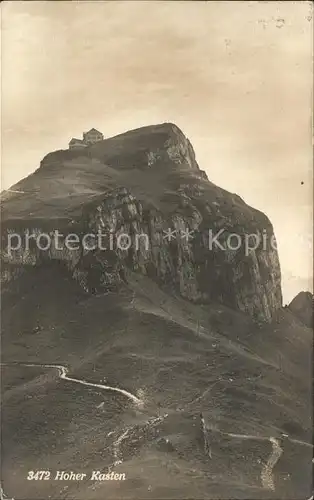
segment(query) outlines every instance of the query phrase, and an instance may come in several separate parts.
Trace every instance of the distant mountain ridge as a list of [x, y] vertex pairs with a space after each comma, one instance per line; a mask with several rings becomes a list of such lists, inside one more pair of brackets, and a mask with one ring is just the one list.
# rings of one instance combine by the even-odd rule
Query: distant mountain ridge
[[[125, 231], [133, 238], [142, 232], [150, 236], [150, 247], [111, 252], [105, 251], [82, 252], [57, 251], [53, 248], [45, 253], [35, 247], [31, 250], [21, 249], [4, 258], [3, 277], [6, 281], [25, 266], [38, 265], [44, 259], [60, 259], [65, 261], [74, 278], [87, 290], [99, 293], [117, 288], [129, 270], [142, 273], [161, 285], [171, 287], [187, 299], [196, 302], [207, 303], [213, 300], [242, 311], [259, 320], [270, 321], [277, 310], [282, 307], [280, 266], [276, 249], [269, 246], [265, 249], [259, 247], [246, 255], [242, 245], [237, 249], [228, 249], [227, 240], [234, 233], [243, 239], [248, 234], [267, 232], [269, 239], [274, 236], [271, 223], [264, 214], [250, 207], [238, 196], [222, 189], [209, 181], [204, 171], [199, 169], [191, 143], [175, 124], [166, 123], [140, 128], [96, 143], [81, 150], [62, 150], [47, 154], [35, 172], [15, 185], [12, 189], [23, 193], [9, 192], [3, 201], [2, 211], [4, 255], [8, 231], [15, 231], [24, 236], [26, 230], [38, 232], [61, 229], [66, 233], [77, 231], [81, 234], [101, 230], [117, 234]], [[214, 235], [222, 231], [220, 246], [209, 249], [209, 231]], [[187, 230], [194, 233], [190, 241], [185, 241], [183, 233]], [[169, 229], [177, 236], [168, 241], [165, 236]]]
[[313, 294], [308, 291], [302, 291], [292, 300], [288, 306], [292, 313], [302, 321], [307, 327], [313, 328]]

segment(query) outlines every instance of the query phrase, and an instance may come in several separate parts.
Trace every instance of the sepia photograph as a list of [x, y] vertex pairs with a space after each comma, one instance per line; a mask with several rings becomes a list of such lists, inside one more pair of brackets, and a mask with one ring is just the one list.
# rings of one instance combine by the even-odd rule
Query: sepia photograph
[[308, 1], [196, 1], [192, 0], [28, 1], [7, 0], [1, 3], [1, 468], [0, 500], [313, 500], [313, 3]]

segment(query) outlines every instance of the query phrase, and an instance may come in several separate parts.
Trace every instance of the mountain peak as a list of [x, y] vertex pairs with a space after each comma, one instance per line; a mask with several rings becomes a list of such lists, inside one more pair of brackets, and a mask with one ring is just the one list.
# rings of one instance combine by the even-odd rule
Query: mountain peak
[[191, 143], [178, 126], [172, 123], [161, 123], [163, 124], [151, 125], [142, 127], [122, 133], [116, 136], [91, 143], [85, 147], [72, 147], [68, 150], [58, 150], [48, 154], [43, 159], [40, 166], [43, 167], [58, 163], [60, 161], [69, 161], [75, 158], [84, 157], [91, 158], [102, 161], [105, 164], [114, 168], [130, 169], [135, 168], [143, 170], [154, 168], [162, 168], [170, 170], [181, 168], [187, 168], [198, 171], [199, 169]]
[[[26, 261], [38, 266], [43, 258], [64, 260], [84, 289], [98, 293], [120, 283], [129, 270], [139, 272], [163, 286], [175, 288], [188, 301], [206, 303], [217, 301], [246, 313], [253, 318], [270, 321], [274, 314], [281, 306], [280, 268], [276, 249], [269, 245], [273, 235], [272, 225], [265, 215], [249, 206], [238, 196], [211, 183], [196, 162], [194, 150], [189, 140], [172, 122], [135, 129], [105, 140], [100, 140], [80, 150], [59, 151], [48, 154], [34, 173], [16, 185], [9, 198], [3, 201], [3, 224], [5, 231], [21, 231], [21, 237], [28, 231], [53, 233], [57, 228], [72, 234], [75, 226], [80, 234], [102, 231], [118, 236], [123, 232], [128, 234], [132, 241], [141, 233], [148, 237], [148, 248], [130, 248], [126, 251], [115, 250], [113, 271], [106, 251], [59, 252], [53, 248], [44, 254], [36, 249], [32, 252], [24, 248], [12, 254], [9, 260], [16, 267], [23, 266]], [[267, 249], [260, 243], [253, 249], [246, 248], [249, 234], [256, 238], [265, 231], [269, 237]], [[213, 239], [218, 234], [220, 239]]]

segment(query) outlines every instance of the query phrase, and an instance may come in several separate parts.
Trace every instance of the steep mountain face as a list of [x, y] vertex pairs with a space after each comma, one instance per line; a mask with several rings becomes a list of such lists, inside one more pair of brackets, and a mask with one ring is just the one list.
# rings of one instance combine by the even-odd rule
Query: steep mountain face
[[[274, 231], [266, 216], [245, 204], [239, 197], [212, 184], [197, 164], [192, 146], [176, 126], [165, 124], [136, 130], [97, 143], [81, 151], [57, 151], [44, 157], [38, 170], [2, 195], [2, 347], [2, 496], [6, 498], [115, 499], [243, 499], [268, 500], [310, 498], [312, 485], [312, 332], [287, 308], [281, 308], [280, 272], [277, 253], [270, 243]], [[56, 481], [58, 471], [86, 473], [85, 481]], [[93, 472], [125, 474], [124, 481], [100, 480]], [[47, 470], [50, 480], [28, 481], [29, 471]], [[264, 238], [260, 246], [244, 238], [260, 232]], [[210, 230], [214, 238], [219, 232], [218, 245], [210, 240]], [[66, 244], [66, 236], [71, 236], [72, 245]], [[129, 237], [131, 245], [121, 248]]]
[[[197, 164], [192, 146], [182, 132], [173, 123], [141, 128], [97, 143], [81, 151], [63, 150], [48, 154], [42, 161], [39, 170], [11, 188], [19, 193], [7, 192], [3, 194], [2, 278], [7, 281], [20, 274], [26, 267], [39, 265], [48, 259], [64, 261], [73, 276], [86, 291], [97, 293], [116, 290], [127, 280], [129, 271], [134, 271], [149, 277], [165, 288], [178, 291], [186, 300], [204, 304], [215, 301], [247, 313], [254, 319], [270, 321], [282, 304], [279, 261], [275, 245], [272, 225], [265, 215], [249, 206], [238, 196], [228, 192], [211, 183]], [[40, 249], [34, 240], [42, 233], [50, 235], [51, 243], [48, 249]], [[79, 235], [79, 242], [69, 248], [63, 238], [72, 233]], [[64, 237], [56, 243], [54, 235], [57, 229]], [[83, 239], [85, 234], [92, 234], [88, 248]], [[20, 237], [20, 246], [16, 249], [18, 237], [11, 234], [16, 232]], [[101, 249], [98, 240], [94, 237], [102, 233]], [[34, 236], [30, 244], [26, 242], [29, 234]], [[42, 238], [42, 247], [49, 240]], [[11, 238], [11, 248], [7, 247]]]
[[304, 324], [310, 328], [314, 327], [313, 326], [313, 293], [303, 291], [298, 294], [291, 302], [288, 306], [292, 313], [301, 320]]

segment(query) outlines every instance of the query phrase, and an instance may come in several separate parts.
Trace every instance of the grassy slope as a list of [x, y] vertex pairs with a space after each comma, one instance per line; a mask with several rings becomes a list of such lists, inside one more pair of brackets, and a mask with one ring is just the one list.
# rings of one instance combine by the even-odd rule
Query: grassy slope
[[[181, 498], [188, 495], [192, 498], [262, 498], [272, 495], [261, 488], [260, 472], [271, 451], [271, 444], [266, 440], [229, 438], [225, 432], [270, 437], [284, 432], [297, 439], [311, 442], [310, 389], [305, 383], [309, 379], [311, 356], [311, 331], [303, 327], [283, 310], [275, 323], [260, 331], [243, 315], [214, 304], [210, 307], [192, 305], [161, 290], [146, 278], [130, 274], [128, 286], [119, 295], [85, 296], [67, 276], [63, 268], [56, 267], [33, 270], [8, 287], [3, 296], [3, 361], [31, 361], [67, 364], [73, 376], [96, 382], [106, 378], [109, 385], [120, 386], [144, 398], [144, 409], [136, 409], [123, 397], [57, 379], [55, 371], [39, 368], [3, 367], [3, 469], [5, 491], [20, 498], [48, 498], [49, 493], [66, 498], [146, 498], [149, 490], [152, 498]], [[37, 484], [25, 480], [26, 469], [46, 468], [89, 471], [109, 465], [113, 460], [113, 443], [122, 432], [130, 427], [129, 435], [122, 447], [124, 462], [116, 469], [127, 474], [128, 482], [96, 484], [90, 482], [74, 484], [48, 482]], [[309, 493], [311, 449], [286, 441], [283, 456], [276, 467], [277, 498], [305, 498]], [[202, 411], [210, 430], [212, 459], [205, 455], [199, 421]], [[166, 413], [170, 415], [157, 426], [145, 426], [145, 420]], [[159, 449], [159, 436], [170, 439], [174, 449], [170, 452]], [[104, 407], [96, 408], [104, 400]], [[59, 493], [66, 484], [68, 489]]]

